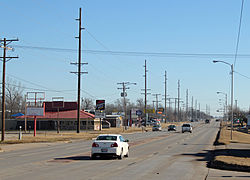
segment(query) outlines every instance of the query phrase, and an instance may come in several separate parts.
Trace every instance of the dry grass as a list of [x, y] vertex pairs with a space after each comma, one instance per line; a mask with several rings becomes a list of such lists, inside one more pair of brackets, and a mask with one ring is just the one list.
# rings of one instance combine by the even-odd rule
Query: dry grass
[[226, 144], [226, 145], [232, 143], [230, 142], [239, 143], [250, 144], [250, 134], [248, 134], [241, 132], [237, 131], [233, 131], [233, 140], [231, 140], [231, 130], [226, 127], [223, 127], [221, 130], [219, 139], [218, 140], [219, 143]]
[[[138, 132], [142, 132], [142, 128], [136, 128], [138, 127], [133, 128], [129, 127], [129, 128], [125, 130], [124, 127], [120, 127], [122, 128], [116, 128], [104, 129], [101, 131], [83, 131], [79, 133], [72, 132], [67, 132], [63, 131], [58, 134], [58, 133], [54, 131], [40, 132], [38, 130], [36, 137], [33, 136], [33, 134], [23, 134], [22, 140], [18, 140], [17, 137], [15, 137], [9, 138], [2, 142], [0, 142], [0, 144], [12, 144], [31, 143], [52, 142], [62, 141], [66, 141], [68, 142], [70, 141], [79, 139], [84, 140], [90, 140], [97, 137], [100, 134], [121, 134]], [[167, 126], [171, 124], [180, 125], [183, 123], [178, 122], [174, 122], [172, 123], [162, 123], [162, 128], [167, 128]], [[151, 131], [153, 127], [146, 127], [145, 131]]]
[[[246, 154], [248, 150], [242, 149], [221, 149], [217, 155], [215, 155], [214, 159], [212, 162], [213, 165], [218, 168], [221, 169], [235, 170], [242, 171], [250, 171], [250, 159], [249, 155]], [[237, 131], [233, 131], [233, 140], [231, 140], [231, 129], [226, 126], [224, 126], [221, 130], [219, 140], [218, 138], [218, 143], [227, 145], [231, 143], [237, 143], [250, 144], [250, 134], [248, 134], [241, 132]], [[239, 152], [242, 151], [241, 153]]]
[[225, 164], [243, 166], [250, 166], [250, 158], [244, 157], [227, 156], [216, 156], [215, 161], [219, 161], [225, 163]]
[[[125, 133], [142, 132], [142, 128], [129, 128], [126, 130], [123, 128], [112, 128], [108, 129], [104, 129], [101, 131], [83, 131], [79, 133], [69, 132], [62, 132], [58, 133], [54, 132], [44, 132], [42, 133], [38, 132], [35, 138], [33, 135], [34, 134], [23, 134], [22, 140], [17, 140], [16, 136], [14, 140], [14, 138], [8, 139], [2, 142], [0, 142], [0, 144], [11, 144], [30, 143], [50, 142], [65, 141], [70, 141], [79, 139], [84, 140], [90, 140], [97, 137], [100, 134], [120, 134]], [[149, 131], [151, 130], [151, 127], [147, 127], [146, 130]]]

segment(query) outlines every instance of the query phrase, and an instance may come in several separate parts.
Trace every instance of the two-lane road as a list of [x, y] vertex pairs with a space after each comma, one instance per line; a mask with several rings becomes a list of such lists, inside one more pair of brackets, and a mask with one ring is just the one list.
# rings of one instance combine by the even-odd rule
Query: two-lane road
[[186, 179], [205, 179], [208, 175], [209, 170], [206, 166], [207, 158], [209, 154], [208, 151], [212, 149], [215, 138], [218, 131], [219, 123], [213, 122], [209, 124], [196, 123], [192, 133], [181, 133], [179, 126], [177, 132], [168, 132], [164, 130], [161, 132], [152, 132], [129, 134], [124, 134], [124, 137], [130, 140], [131, 147], [130, 150], [130, 157], [122, 160], [111, 160], [107, 159], [93, 160], [89, 158], [92, 141], [78, 141], [71, 143], [52, 144], [47, 146], [37, 147], [15, 151], [0, 153], [0, 180], [23, 179], [111, 179]]

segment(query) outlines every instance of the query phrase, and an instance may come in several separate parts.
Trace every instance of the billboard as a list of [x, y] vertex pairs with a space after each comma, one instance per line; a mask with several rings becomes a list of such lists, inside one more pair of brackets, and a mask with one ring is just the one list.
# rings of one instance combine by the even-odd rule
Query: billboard
[[42, 107], [27, 107], [26, 114], [28, 116], [44, 116], [44, 108]]
[[96, 100], [96, 110], [105, 110], [105, 100]]

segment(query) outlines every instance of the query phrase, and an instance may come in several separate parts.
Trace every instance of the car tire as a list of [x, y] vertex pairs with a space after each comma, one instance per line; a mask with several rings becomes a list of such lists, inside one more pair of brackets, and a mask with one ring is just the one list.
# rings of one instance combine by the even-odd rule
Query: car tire
[[91, 158], [89, 158], [93, 160], [97, 159], [96, 155], [91, 155]]
[[127, 154], [123, 157], [129, 157], [129, 148]]
[[121, 159], [119, 160], [123, 159], [124, 155], [123, 154], [123, 149], [121, 149], [121, 153], [118, 157], [118, 159]]

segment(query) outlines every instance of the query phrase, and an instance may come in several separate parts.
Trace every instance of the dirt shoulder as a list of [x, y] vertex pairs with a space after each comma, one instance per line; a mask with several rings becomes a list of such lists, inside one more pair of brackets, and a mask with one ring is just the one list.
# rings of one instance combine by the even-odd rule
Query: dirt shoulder
[[[19, 133], [17, 132], [6, 132], [5, 137], [5, 141], [1, 142], [0, 143], [0, 152], [18, 149], [22, 149], [26, 147], [33, 146], [42, 146], [53, 143], [69, 143], [76, 140], [91, 140], [96, 137], [100, 134], [121, 134], [134, 133], [151, 131], [152, 127], [148, 126], [150, 127], [142, 128], [134, 127], [130, 127], [126, 129], [124, 127], [120, 128], [116, 128], [104, 129], [100, 131], [86, 131], [82, 130], [79, 134], [74, 131], [63, 131], [59, 133], [55, 131], [37, 131], [36, 137], [33, 136], [33, 132], [27, 133], [22, 133], [22, 139], [18, 141], [19, 137]], [[172, 123], [162, 123], [162, 128], [167, 128], [168, 125], [173, 124], [180, 125], [184, 122], [181, 123], [179, 122], [176, 122]]]
[[215, 144], [215, 150], [212, 152], [213, 156], [214, 156], [209, 165], [210, 167], [219, 169], [230, 170], [241, 171], [250, 172], [250, 134], [243, 132], [238, 131], [236, 130], [232, 131], [232, 135], [233, 139], [231, 141], [231, 132], [230, 127], [226, 126], [222, 128], [218, 134]]

